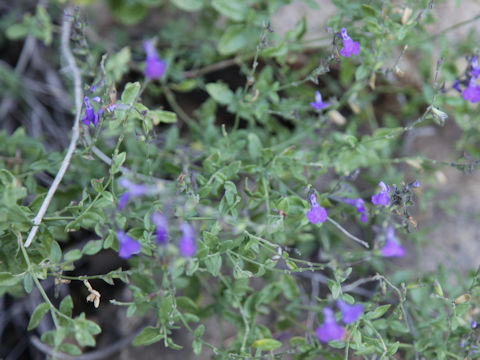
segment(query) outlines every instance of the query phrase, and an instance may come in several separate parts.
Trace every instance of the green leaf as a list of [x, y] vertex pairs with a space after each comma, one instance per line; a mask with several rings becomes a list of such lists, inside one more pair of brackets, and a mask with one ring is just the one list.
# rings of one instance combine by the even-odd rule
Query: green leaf
[[329, 288], [332, 294], [333, 299], [337, 299], [340, 295], [342, 291], [341, 289], [341, 285], [337, 282], [329, 279], [327, 282]]
[[19, 282], [21, 278], [16, 277], [11, 274], [12, 273], [4, 272], [0, 272], [0, 286], [5, 287], [7, 287], [15, 285]]
[[437, 108], [433, 106], [430, 106], [429, 109], [430, 109], [429, 114], [435, 123], [441, 126], [444, 126], [445, 122], [448, 118], [448, 115], [444, 112]]
[[298, 267], [295, 262], [294, 262], [290, 260], [286, 260], [286, 264], [289, 269], [292, 270], [297, 270], [298, 268]]
[[83, 247], [82, 252], [87, 255], [93, 255], [97, 253], [102, 249], [103, 245], [103, 241], [101, 240], [89, 240], [86, 245]]
[[184, 296], [176, 298], [176, 303], [178, 307], [186, 311], [194, 313], [198, 311], [198, 307], [193, 300], [192, 301], [189, 297], [185, 297]]
[[132, 105], [139, 93], [141, 87], [139, 82], [131, 83], [130, 82], [126, 84], [123, 92], [121, 98], [122, 103], [129, 105]]
[[52, 241], [50, 245], [50, 257], [53, 262], [56, 263], [60, 262], [62, 254], [62, 252], [60, 246], [57, 241]]
[[382, 31], [382, 29], [375, 18], [371, 20], [367, 20], [366, 22], [368, 30], [373, 34], [378, 35], [380, 35]]
[[122, 79], [123, 76], [127, 73], [129, 69], [128, 65], [131, 59], [131, 51], [129, 47], [124, 47], [118, 52], [108, 57], [105, 63], [105, 74], [110, 78], [113, 83], [118, 82]]
[[226, 84], [219, 82], [216, 83], [210, 83], [206, 85], [206, 89], [209, 95], [218, 103], [223, 105], [227, 105], [231, 103], [234, 97], [234, 93], [230, 90]]
[[119, 172], [120, 171], [120, 167], [122, 166], [126, 159], [126, 152], [124, 152], [114, 155], [113, 160], [111, 171], [113, 175]]
[[290, 345], [293, 347], [295, 347], [303, 345], [306, 343], [306, 339], [303, 337], [295, 336], [291, 338], [290, 339]]
[[160, 123], [173, 123], [177, 122], [177, 114], [174, 112], [167, 111], [161, 110], [149, 110], [148, 115], [154, 124], [157, 125]]
[[174, 308], [174, 304], [172, 296], [169, 294], [162, 297], [160, 308], [158, 312], [158, 319], [163, 322], [168, 322], [171, 314]]
[[29, 273], [27, 273], [24, 278], [24, 288], [27, 293], [30, 294], [33, 288], [33, 278], [31, 274]]
[[82, 354], [82, 352], [77, 346], [73, 344], [65, 343], [60, 346], [60, 349], [61, 351], [74, 356], [77, 356]]
[[219, 241], [218, 237], [214, 234], [210, 232], [204, 231], [202, 234], [203, 240], [206, 245], [211, 249], [216, 247], [218, 245]]
[[368, 312], [365, 316], [366, 316], [366, 318], [371, 320], [374, 319], [378, 318], [385, 314], [389, 309], [391, 306], [391, 304], [387, 304], [378, 307], [373, 311]]
[[369, 73], [369, 69], [365, 66], [362, 65], [357, 68], [355, 73], [355, 77], [357, 81], [364, 79]]
[[75, 338], [81, 346], [95, 346], [95, 340], [94, 338], [86, 328], [87, 327], [80, 326], [82, 327], [76, 326], [75, 329]]
[[221, 55], [230, 55], [244, 48], [249, 44], [250, 38], [250, 32], [246, 29], [244, 25], [233, 25], [228, 27], [220, 39], [217, 45], [217, 49]]
[[370, 16], [375, 17], [379, 15], [379, 13], [376, 9], [371, 6], [366, 4], [362, 4], [362, 10], [365, 16]]
[[198, 339], [196, 337], [192, 343], [192, 348], [195, 355], [199, 355], [201, 354], [202, 346], [202, 342]]
[[80, 259], [82, 257], [82, 253], [81, 250], [78, 249], [74, 249], [69, 251], [65, 254], [64, 259], [65, 261], [70, 262]]
[[220, 254], [213, 254], [206, 258], [204, 261], [208, 271], [213, 275], [211, 276], [217, 277], [220, 273], [220, 271], [222, 263], [222, 258]]
[[230, 19], [236, 21], [240, 21], [244, 20], [249, 8], [245, 1], [220, 0], [213, 0], [212, 5], [218, 12]]
[[47, 46], [51, 44], [52, 38], [52, 32], [53, 28], [51, 20], [49, 14], [46, 9], [42, 5], [38, 5], [36, 9], [35, 24], [34, 30], [33, 32], [35, 36], [44, 42]]
[[194, 336], [195, 338], [199, 338], [203, 336], [205, 330], [205, 326], [202, 324], [200, 324], [194, 332]]
[[140, 21], [146, 16], [148, 12], [148, 8], [145, 6], [136, 2], [132, 2], [128, 0], [107, 0], [107, 3], [115, 17], [120, 21], [127, 25], [134, 25]]
[[306, 31], [306, 18], [304, 15], [296, 24], [294, 29], [288, 30], [285, 35], [286, 39], [291, 40], [299, 40], [302, 38]]
[[29, 31], [28, 24], [22, 23], [17, 23], [19, 24], [14, 24], [10, 26], [7, 28], [5, 33], [6, 37], [10, 40], [18, 40], [23, 38], [26, 37]]
[[151, 326], [147, 326], [149, 327], [144, 328], [135, 338], [132, 343], [133, 346], [149, 345], [154, 343], [157, 342], [163, 338], [161, 334], [159, 329]]
[[228, 205], [232, 206], [232, 204], [233, 206], [236, 198], [237, 192], [237, 191], [236, 187], [234, 183], [230, 181], [225, 181], [224, 186], [225, 191], [225, 195], [224, 195]]
[[128, 306], [126, 313], [126, 317], [129, 318], [134, 315], [137, 309], [137, 306], [134, 304], [132, 304]]
[[71, 317], [73, 308], [73, 303], [72, 299], [70, 295], [67, 295], [61, 302], [59, 308], [60, 312], [61, 312], [67, 316]]
[[261, 142], [259, 138], [256, 134], [252, 133], [248, 133], [248, 151], [251, 158], [256, 159], [260, 157], [261, 155], [261, 151], [263, 147]]
[[27, 330], [29, 331], [32, 330], [38, 326], [41, 320], [46, 314], [49, 311], [50, 307], [48, 303], [40, 303], [42, 304], [38, 305], [32, 314], [29, 322]]
[[198, 11], [202, 9], [204, 4], [203, 5], [203, 0], [171, 0], [172, 3], [177, 7], [183, 10], [188, 11]]
[[274, 339], [263, 339], [259, 340], [256, 340], [251, 346], [262, 351], [270, 351], [275, 350], [282, 346], [282, 343]]

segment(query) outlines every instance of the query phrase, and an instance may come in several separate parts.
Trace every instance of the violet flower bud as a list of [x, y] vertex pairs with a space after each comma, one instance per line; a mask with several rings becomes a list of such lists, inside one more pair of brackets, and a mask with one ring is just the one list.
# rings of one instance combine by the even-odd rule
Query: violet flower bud
[[461, 96], [465, 99], [463, 100], [469, 101], [473, 103], [479, 102], [480, 100], [480, 88], [476, 83], [476, 78], [472, 76], [467, 87], [463, 92]]
[[311, 102], [310, 105], [313, 108], [318, 111], [328, 106], [330, 104], [327, 102], [323, 102], [322, 99], [321, 93], [318, 91], [316, 91], [315, 96], [315, 102]]
[[326, 220], [327, 216], [327, 212], [324, 208], [319, 205], [316, 199], [316, 195], [311, 193], [310, 198], [311, 208], [306, 214], [307, 219], [313, 224], [317, 224], [318, 222], [322, 222], [322, 223]]
[[338, 308], [341, 310], [342, 314], [342, 320], [345, 324], [349, 324], [354, 322], [358, 320], [358, 319], [363, 313], [363, 308], [362, 304], [350, 305], [345, 302], [341, 300], [338, 300], [337, 303]]
[[389, 190], [390, 190], [388, 186], [382, 181], [380, 181], [378, 185], [381, 187], [381, 191], [378, 194], [372, 195], [371, 200], [374, 205], [379, 205], [386, 206], [390, 203]]
[[360, 218], [361, 222], [367, 222], [368, 219], [366, 209], [364, 205], [365, 203], [363, 199], [359, 198], [355, 199], [351, 199], [345, 198], [346, 199], [342, 199], [342, 201], [352, 206], [355, 206], [356, 210], [360, 215]]
[[360, 46], [358, 41], [354, 41], [348, 36], [346, 28], [342, 28], [340, 32], [341, 38], [342, 36], [343, 46], [341, 50], [340, 49], [340, 54], [345, 57], [349, 57], [352, 55], [357, 55], [359, 52]]
[[99, 119], [99, 115], [103, 113], [103, 109], [99, 109], [96, 113], [91, 105], [90, 100], [86, 95], [84, 98], [85, 112], [85, 116], [81, 119], [83, 123], [87, 126], [91, 124], [95, 127], [97, 126]]
[[125, 259], [129, 259], [133, 254], [136, 254], [140, 252], [141, 247], [140, 243], [136, 241], [129, 236], [124, 232], [122, 230], [118, 230], [117, 233], [117, 238], [119, 242], [120, 247], [119, 250], [119, 256]]
[[193, 257], [196, 252], [196, 246], [194, 236], [194, 230], [188, 223], [184, 222], [180, 226], [181, 232], [182, 230], [182, 235], [179, 244], [179, 250], [180, 254], [184, 257]]
[[168, 239], [168, 222], [166, 217], [162, 214], [158, 212], [156, 212], [151, 215], [151, 219], [154, 224], [155, 224], [156, 228], [155, 232], [156, 236], [156, 242], [160, 245], [164, 245], [167, 243]]
[[388, 228], [387, 226], [386, 236], [386, 240], [385, 244], [381, 250], [381, 252], [382, 256], [387, 257], [403, 257], [405, 254], [405, 250], [397, 241], [395, 237], [394, 230], [393, 226], [389, 226]]
[[144, 41], [143, 46], [146, 53], [146, 61], [144, 73], [146, 78], [150, 80], [158, 79], [162, 77], [165, 71], [166, 67], [166, 62], [158, 57], [157, 53], [153, 45], [150, 41]]
[[322, 325], [316, 329], [316, 334], [320, 342], [326, 343], [332, 340], [341, 340], [345, 333], [345, 329], [341, 326], [337, 324], [335, 319], [333, 310], [328, 307], [323, 308], [324, 321]]

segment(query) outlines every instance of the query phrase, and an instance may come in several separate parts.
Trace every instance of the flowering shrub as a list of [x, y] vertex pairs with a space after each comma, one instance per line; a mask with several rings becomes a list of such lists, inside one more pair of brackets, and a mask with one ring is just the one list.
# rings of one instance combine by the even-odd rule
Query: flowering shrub
[[[414, 270], [413, 263], [422, 261], [422, 247], [430, 238], [420, 219], [433, 199], [440, 168], [451, 166], [469, 172], [479, 167], [479, 122], [475, 103], [480, 101], [478, 56], [476, 47], [459, 46], [455, 51], [439, 40], [446, 32], [433, 37], [424, 26], [435, 21], [432, 1], [331, 1], [338, 8], [326, 25], [328, 38], [314, 44], [305, 37], [307, 26], [305, 17], [283, 34], [269, 22], [289, 0], [186, 0], [156, 1], [85, 1], [75, 9], [58, 0], [10, 14], [1, 25], [5, 42], [24, 46], [15, 72], [3, 61], [0, 69], [6, 80], [4, 113], [9, 101], [24, 101], [32, 108], [31, 123], [10, 109], [9, 124], [0, 135], [0, 197], [0, 290], [6, 307], [20, 301], [36, 307], [25, 307], [29, 321], [23, 328], [23, 349], [61, 359], [91, 351], [93, 358], [107, 357], [132, 345], [180, 349], [204, 358], [383, 359], [472, 359], [478, 356], [479, 271], [466, 273], [453, 282], [443, 266], [433, 273]], [[456, 145], [465, 155], [459, 160], [432, 159], [409, 152], [409, 137], [447, 122], [454, 123], [464, 131]], [[42, 58], [45, 72], [35, 72], [36, 80], [23, 76], [25, 56], [33, 57], [31, 48], [56, 55]], [[407, 54], [419, 54], [419, 87], [410, 83], [399, 66]], [[142, 325], [119, 340], [108, 341], [123, 325], [106, 313]], [[14, 346], [4, 338], [7, 325], [1, 326], [1, 357], [12, 356]], [[113, 30], [100, 30], [96, 10], [109, 16]], [[459, 75], [455, 65], [461, 54], [469, 60], [464, 75]], [[317, 10], [316, 1], [305, 0], [305, 5]], [[442, 58], [432, 60], [441, 45]], [[73, 124], [68, 138], [66, 124]], [[45, 94], [53, 94], [43, 106]]]

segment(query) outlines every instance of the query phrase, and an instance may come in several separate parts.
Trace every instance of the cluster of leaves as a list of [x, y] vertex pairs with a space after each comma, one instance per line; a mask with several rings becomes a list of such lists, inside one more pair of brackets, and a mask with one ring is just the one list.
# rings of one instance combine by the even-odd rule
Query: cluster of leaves
[[[32, 245], [25, 249], [24, 242], [64, 154], [45, 151], [39, 141], [26, 135], [22, 127], [12, 135], [0, 134], [0, 191], [2, 198], [0, 210], [0, 293], [22, 297], [38, 288], [44, 300], [31, 315], [29, 330], [33, 330], [49, 312], [56, 326], [40, 339], [57, 350], [75, 355], [81, 353], [80, 347], [93, 346], [100, 327], [83, 314], [72, 316], [73, 302], [70, 296], [63, 298], [57, 308], [44, 290], [41, 281], [53, 276], [58, 282], [100, 279], [117, 287], [121, 279], [131, 291], [131, 301], [111, 301], [126, 308], [127, 316], [153, 315], [155, 321], [135, 338], [133, 345], [146, 345], [161, 341], [168, 347], [179, 349], [171, 335], [181, 329], [193, 335], [192, 351], [197, 355], [209, 348], [214, 357], [262, 358], [262, 352], [301, 359], [332, 358], [390, 356], [440, 358], [468, 356], [477, 344], [470, 322], [475, 318], [480, 301], [478, 274], [470, 274], [452, 286], [443, 268], [433, 275], [400, 270], [387, 277], [390, 262], [379, 255], [387, 225], [410, 231], [417, 227], [408, 210], [415, 196], [407, 186], [430, 161], [419, 157], [396, 158], [402, 137], [425, 124], [443, 124], [446, 114], [439, 109], [449, 105], [459, 126], [467, 132], [458, 145], [477, 157], [479, 124], [473, 122], [472, 108], [444, 85], [429, 84], [435, 67], [430, 58], [419, 62], [424, 81], [421, 89], [400, 78], [398, 50], [408, 47], [427, 55], [435, 45], [418, 39], [430, 39], [423, 26], [435, 20], [428, 1], [406, 1], [401, 6], [379, 1], [359, 2], [333, 1], [338, 10], [326, 25], [333, 30], [328, 41], [312, 50], [303, 38], [307, 26], [304, 18], [282, 37], [271, 31], [270, 18], [287, 0], [140, 0], [105, 2], [114, 17], [128, 25], [148, 22], [150, 16], [167, 14], [162, 28], [146, 26], [141, 40], [125, 32], [111, 53], [87, 41], [85, 14], [89, 8], [64, 15], [75, 19], [71, 40], [86, 95], [98, 95], [103, 105], [116, 104], [115, 111], [103, 113], [97, 127], [82, 127], [82, 139]], [[128, 261], [129, 270], [117, 270], [87, 277], [71, 276], [76, 261], [119, 248], [116, 230], [121, 228], [141, 244], [141, 252]], [[364, 303], [365, 314], [349, 327], [345, 338], [321, 345], [315, 337], [315, 327], [320, 323], [322, 309], [336, 300]], [[12, 41], [29, 34], [50, 46], [53, 28], [48, 10], [39, 5], [35, 15], [26, 15], [20, 23], [8, 25], [5, 35]], [[370, 198], [379, 180], [398, 185], [392, 205], [381, 209], [366, 203], [370, 221], [361, 225], [354, 208], [338, 200], [344, 198]], [[142, 78], [143, 56], [141, 41], [155, 35], [160, 56], [167, 61], [167, 70], [160, 81], [149, 82]], [[132, 200], [122, 212], [116, 207], [123, 190], [117, 183], [121, 176], [156, 189], [152, 193]], [[196, 230], [197, 251], [193, 258], [181, 258], [176, 243], [181, 234], [173, 224], [187, 220]], [[204, 340], [207, 318], [233, 326], [234, 338], [215, 345]], [[314, 190], [333, 221], [313, 226], [307, 219], [308, 196]], [[167, 246], [157, 247], [151, 215], [159, 210], [168, 218], [172, 229]], [[340, 43], [338, 33], [347, 23], [350, 37], [360, 42], [360, 55], [348, 59], [339, 57]], [[445, 46], [441, 76], [450, 81], [458, 76], [453, 63], [458, 55]], [[309, 104], [318, 88], [331, 105], [322, 113], [313, 112]], [[392, 92], [408, 100], [389, 109], [381, 100]], [[350, 241], [351, 231], [368, 242], [370, 250]], [[93, 239], [83, 243], [74, 235], [81, 231]], [[401, 161], [414, 166], [407, 172], [395, 165]], [[235, 73], [234, 79], [222, 68]], [[406, 235], [412, 243], [416, 236]], [[315, 1], [306, 1], [314, 9]]]

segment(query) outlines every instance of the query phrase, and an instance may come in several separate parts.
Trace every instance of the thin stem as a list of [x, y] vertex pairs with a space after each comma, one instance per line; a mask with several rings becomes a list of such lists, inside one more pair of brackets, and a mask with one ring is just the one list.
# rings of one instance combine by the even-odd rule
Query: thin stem
[[250, 59], [252, 55], [247, 55], [245, 56], [239, 56], [234, 58], [223, 60], [219, 62], [212, 64], [206, 66], [202, 68], [189, 70], [184, 72], [183, 75], [186, 78], [195, 78], [199, 76], [224, 69], [238, 64], [246, 60]]
[[335, 221], [329, 217], [327, 217], [327, 221], [328, 221], [334, 225], [338, 229], [349, 238], [367, 248], [369, 248], [369, 244], [366, 242], [351, 234], [339, 224]]
[[[72, 129], [72, 137], [66, 155], [56, 176], [50, 187], [46, 196], [36, 216], [33, 220], [33, 225], [25, 243], [25, 247], [29, 247], [35, 237], [41, 222], [59, 185], [65, 174], [69, 166], [71, 159], [76, 148], [79, 137], [80, 129], [79, 124], [82, 106], [81, 103], [82, 96], [80, 72], [75, 63], [75, 61], [70, 49], [69, 41], [71, 28], [73, 20], [72, 16], [66, 15], [62, 25], [61, 48], [64, 59], [65, 58], [73, 76], [74, 84], [75, 104], [76, 112], [74, 122]], [[71, 11], [71, 7], [66, 9], [67, 14]]]
[[187, 123], [189, 127], [198, 132], [199, 131], [199, 127], [197, 123], [180, 107], [176, 101], [175, 97], [173, 93], [169, 88], [165, 86], [163, 88], [167, 101], [172, 108], [180, 117], [183, 121]]
[[[450, 31], [468, 24], [480, 19], [480, 14], [478, 14], [472, 18], [458, 23], [448, 27], [441, 31], [437, 33], [432, 35], [429, 39], [434, 39]], [[428, 39], [423, 39], [425, 40], [421, 40], [421, 42], [424, 42], [428, 40]]]

